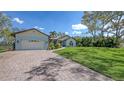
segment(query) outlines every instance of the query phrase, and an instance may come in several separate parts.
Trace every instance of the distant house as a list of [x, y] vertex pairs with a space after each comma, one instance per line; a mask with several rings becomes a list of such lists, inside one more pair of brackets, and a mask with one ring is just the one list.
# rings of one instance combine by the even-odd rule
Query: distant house
[[67, 46], [75, 47], [76, 45], [76, 40], [74, 38], [67, 35], [60, 37], [56, 39], [56, 42], [61, 42], [61, 46], [64, 47], [69, 47]]
[[4, 37], [0, 36], [0, 44], [4, 41]]
[[4, 36], [0, 36], [0, 44], [4, 45], [7, 44], [7, 40]]
[[[23, 31], [17, 32], [14, 34], [15, 38], [15, 50], [47, 50], [49, 46], [49, 35], [46, 34], [34, 28], [32, 29], [28, 29]], [[55, 43], [59, 42], [60, 41], [62, 45], [62, 47], [73, 46], [73, 47], [76, 46], [76, 42], [74, 38], [71, 37], [66, 35], [67, 36], [65, 36], [55, 39]]]

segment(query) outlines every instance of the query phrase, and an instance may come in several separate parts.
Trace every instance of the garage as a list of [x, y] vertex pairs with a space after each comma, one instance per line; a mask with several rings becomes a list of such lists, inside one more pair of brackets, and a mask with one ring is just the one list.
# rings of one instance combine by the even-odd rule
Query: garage
[[38, 50], [36, 49], [40, 50], [38, 49], [44, 49], [44, 45], [45, 46], [43, 41], [37, 40], [22, 40], [21, 43], [22, 49], [26, 50], [24, 49], [29, 50], [29, 49], [32, 50]]
[[15, 40], [16, 38], [15, 43], [15, 50], [47, 50], [48, 48], [48, 46], [49, 36], [38, 30], [34, 28], [33, 29], [23, 30], [25, 31], [17, 32], [15, 34]]

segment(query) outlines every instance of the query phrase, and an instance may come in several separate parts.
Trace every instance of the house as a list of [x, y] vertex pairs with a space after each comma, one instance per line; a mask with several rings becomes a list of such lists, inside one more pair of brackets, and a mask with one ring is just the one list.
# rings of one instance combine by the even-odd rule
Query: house
[[2, 36], [0, 36], [0, 44], [4, 42], [5, 40], [6, 39]]
[[23, 31], [17, 32], [14, 34], [15, 38], [15, 50], [44, 50], [48, 49], [49, 40], [49, 36], [46, 34], [34, 28], [32, 29], [28, 29]]
[[[49, 35], [46, 34], [34, 28], [30, 29], [29, 29], [22, 31], [14, 33], [15, 39], [15, 50], [47, 50], [49, 46]], [[61, 42], [62, 47], [72, 46], [76, 46], [76, 42], [75, 39], [67, 35], [62, 37], [61, 37], [57, 39], [56, 38], [56, 42]]]
[[76, 45], [76, 40], [74, 38], [67, 35], [60, 37], [55, 40], [56, 42], [60, 42], [62, 47], [70, 47], [68, 46], [75, 47]]

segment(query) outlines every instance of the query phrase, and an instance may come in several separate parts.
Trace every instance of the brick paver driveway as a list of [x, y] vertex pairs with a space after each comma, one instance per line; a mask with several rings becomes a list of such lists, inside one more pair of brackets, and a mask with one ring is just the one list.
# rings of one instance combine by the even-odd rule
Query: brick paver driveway
[[1, 53], [0, 54], [0, 80], [47, 80], [78, 80], [76, 81], [83, 80], [111, 80], [111, 79], [104, 76], [87, 68], [76, 63], [59, 56], [51, 51], [43, 50], [33, 50], [29, 51], [29, 50], [27, 51], [12, 51]]

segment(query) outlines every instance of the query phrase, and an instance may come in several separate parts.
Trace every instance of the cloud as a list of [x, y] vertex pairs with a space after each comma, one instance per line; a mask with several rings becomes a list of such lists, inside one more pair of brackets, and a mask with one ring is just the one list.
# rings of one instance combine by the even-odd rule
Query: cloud
[[66, 35], [70, 34], [68, 33], [70, 32], [65, 32]]
[[13, 21], [18, 22], [16, 23], [23, 24], [24, 22], [24, 21], [16, 17], [17, 18], [13, 18]]
[[82, 24], [74, 24], [73, 26], [72, 24], [72, 29], [75, 30], [79, 30], [88, 29], [88, 27]]
[[80, 36], [82, 33], [82, 31], [74, 31], [73, 30], [72, 35], [76, 36]]
[[43, 30], [44, 28], [36, 26], [33, 27], [37, 29]]

